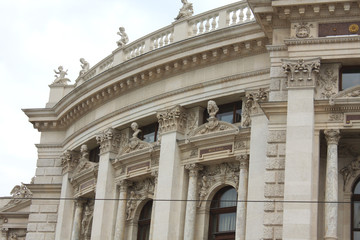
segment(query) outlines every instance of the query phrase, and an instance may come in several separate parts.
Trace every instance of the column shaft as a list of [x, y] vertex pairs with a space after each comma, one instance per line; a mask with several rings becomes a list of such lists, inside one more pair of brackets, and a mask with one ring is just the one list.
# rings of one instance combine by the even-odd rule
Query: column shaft
[[337, 203], [338, 199], [338, 155], [337, 146], [340, 136], [339, 130], [325, 130], [325, 134], [328, 145], [327, 152], [326, 180], [325, 197], [325, 235], [324, 239], [329, 240], [333, 240], [337, 239], [337, 225], [338, 207]]
[[83, 209], [83, 202], [79, 201], [76, 202], [76, 207], [75, 212], [73, 226], [72, 231], [71, 240], [78, 240], [80, 239], [81, 221]]
[[248, 156], [246, 155], [237, 156], [237, 159], [240, 160], [240, 169], [239, 178], [238, 197], [237, 210], [236, 219], [236, 232], [235, 239], [238, 240], [245, 240], [246, 232], [246, 218], [247, 202], [246, 204], [247, 196], [247, 191], [248, 169]]
[[126, 203], [127, 191], [127, 187], [126, 183], [120, 183], [119, 200], [118, 206], [116, 223], [115, 234], [114, 240], [124, 240], [125, 238], [125, 232], [126, 212]]
[[194, 240], [195, 230], [196, 208], [197, 203], [196, 202], [197, 182], [198, 168], [195, 164], [191, 164], [184, 167], [188, 169], [189, 169], [189, 178], [188, 193], [186, 207], [185, 223], [184, 232], [184, 240]]

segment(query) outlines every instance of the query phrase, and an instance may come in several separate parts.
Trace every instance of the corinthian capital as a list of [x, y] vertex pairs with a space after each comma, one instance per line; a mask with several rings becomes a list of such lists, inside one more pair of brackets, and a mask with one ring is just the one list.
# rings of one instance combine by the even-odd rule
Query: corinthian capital
[[195, 163], [191, 164], [189, 164], [185, 165], [185, 169], [189, 170], [189, 176], [192, 177], [197, 177], [198, 173], [198, 171], [203, 169], [204, 168], [200, 165]]
[[282, 59], [282, 66], [284, 70], [288, 75], [287, 88], [315, 87], [317, 78], [320, 68], [320, 58], [316, 58], [314, 59], [308, 59], [306, 60], [302, 59], [296, 60]]
[[332, 144], [336, 144], [337, 145], [339, 141], [340, 137], [340, 130], [338, 129], [327, 129], [325, 130], [324, 131], [325, 137], [328, 145]]
[[187, 114], [185, 109], [179, 105], [178, 105], [174, 107], [175, 108], [164, 110], [166, 111], [158, 111], [157, 116], [159, 124], [160, 133], [162, 134], [167, 132], [176, 131], [180, 132], [181, 133], [185, 133], [186, 127]]
[[102, 154], [108, 152], [118, 153], [120, 146], [121, 139], [121, 135], [117, 130], [112, 128], [108, 128], [108, 129], [104, 131], [97, 134], [96, 137], [98, 144], [100, 144], [100, 154]]
[[248, 169], [249, 159], [249, 155], [247, 154], [240, 154], [242, 155], [237, 155], [236, 158], [236, 160], [240, 162], [240, 169]]

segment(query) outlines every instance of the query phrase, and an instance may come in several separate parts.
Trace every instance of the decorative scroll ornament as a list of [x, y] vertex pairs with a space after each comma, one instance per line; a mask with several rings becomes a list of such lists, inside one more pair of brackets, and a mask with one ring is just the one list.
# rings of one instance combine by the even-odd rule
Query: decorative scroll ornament
[[98, 144], [100, 144], [100, 154], [102, 154], [108, 152], [118, 152], [121, 144], [122, 134], [119, 133], [116, 129], [110, 128], [100, 133], [96, 136], [96, 141], [97, 139]]
[[360, 156], [359, 156], [355, 159], [349, 164], [343, 168], [339, 171], [343, 176], [344, 182], [344, 187], [346, 186], [350, 179], [354, 178], [359, 174], [360, 168]]
[[124, 27], [120, 27], [119, 30], [120, 31], [116, 33], [122, 38], [120, 40], [116, 42], [119, 47], [123, 47], [124, 46], [129, 42], [129, 38], [125, 31], [125, 28]]
[[58, 71], [54, 70], [55, 73], [59, 75], [55, 75], [55, 79], [56, 78], [53, 83], [54, 84], [67, 85], [67, 82], [71, 82], [70, 81], [69, 79], [65, 77], [67, 75], [67, 71], [69, 70], [64, 71], [63, 66], [59, 66], [58, 69]]
[[302, 87], [314, 87], [316, 82], [317, 76], [320, 70], [320, 58], [315, 58], [317, 59], [312, 59], [304, 60], [305, 59], [294, 60], [282, 59], [283, 64], [282, 66], [284, 70], [288, 75], [287, 87], [289, 88]]
[[73, 170], [77, 165], [79, 160], [78, 159], [73, 151], [68, 150], [61, 156], [61, 160], [62, 170], [63, 174], [64, 174]]
[[164, 110], [166, 111], [161, 111], [157, 113], [157, 116], [159, 124], [160, 133], [162, 134], [167, 132], [176, 131], [180, 132], [181, 133], [185, 133], [186, 128], [187, 118], [186, 110], [182, 107], [178, 105], [174, 107], [175, 108]]
[[242, 114], [242, 127], [249, 127], [251, 123], [251, 115], [254, 114], [258, 113], [260, 107], [258, 103], [264, 101], [268, 100], [268, 94], [266, 90], [262, 88], [261, 88], [256, 92], [250, 92], [246, 94], [246, 100], [244, 104], [244, 108]]
[[198, 207], [201, 207], [204, 201], [209, 193], [209, 189], [215, 184], [219, 183], [219, 182], [224, 184], [225, 182], [233, 184], [237, 189], [239, 182], [239, 163], [224, 163], [217, 165], [213, 165], [207, 166], [199, 173], [200, 177], [198, 181], [199, 196], [199, 200]]
[[189, 17], [193, 15], [193, 7], [192, 3], [190, 3], [186, 0], [182, 0], [180, 1], [184, 4], [183, 5], [179, 11], [178, 15], [175, 19], [175, 20], [179, 20]]

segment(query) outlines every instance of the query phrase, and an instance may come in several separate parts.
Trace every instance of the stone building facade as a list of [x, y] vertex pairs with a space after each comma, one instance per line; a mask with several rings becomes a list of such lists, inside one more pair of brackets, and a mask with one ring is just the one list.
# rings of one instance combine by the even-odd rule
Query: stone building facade
[[194, 16], [192, 4], [185, 1], [174, 23], [131, 43], [124, 28], [120, 28], [118, 46], [109, 56], [90, 68], [88, 63], [82, 58], [83, 69], [74, 85], [68, 85], [62, 66], [55, 72], [59, 75], [50, 86], [50, 96], [45, 108], [23, 110], [35, 128], [41, 132], [36, 175], [31, 183], [16, 186], [12, 193], [13, 199], [0, 209], [1, 240], [14, 239], [39, 240], [91, 240], [167, 240], [234, 239], [239, 240], [360, 239], [360, 35], [360, 2], [348, 0], [255, 0], [241, 1]]

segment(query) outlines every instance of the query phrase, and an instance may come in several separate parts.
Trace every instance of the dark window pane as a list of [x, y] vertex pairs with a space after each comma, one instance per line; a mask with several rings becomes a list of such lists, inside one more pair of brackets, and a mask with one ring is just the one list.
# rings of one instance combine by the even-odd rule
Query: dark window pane
[[148, 125], [141, 128], [141, 132], [138, 137], [144, 141], [147, 142], [153, 142], [157, 141], [157, 135], [158, 123], [154, 123], [149, 125]]
[[343, 67], [341, 71], [341, 84], [340, 89], [342, 90], [350, 88], [360, 84], [360, 67]]
[[89, 155], [89, 161], [97, 163], [99, 162], [99, 158], [100, 150], [99, 146], [97, 147], [96, 147], [90, 150]]

